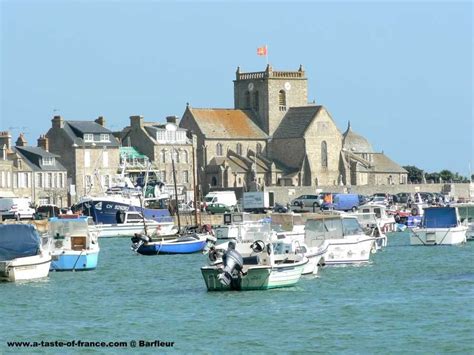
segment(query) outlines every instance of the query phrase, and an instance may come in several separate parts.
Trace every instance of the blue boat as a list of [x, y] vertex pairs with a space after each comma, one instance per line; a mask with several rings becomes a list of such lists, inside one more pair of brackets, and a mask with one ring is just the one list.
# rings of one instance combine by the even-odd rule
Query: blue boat
[[207, 235], [193, 235], [191, 236], [182, 236], [172, 239], [153, 242], [154, 241], [146, 241], [140, 237], [136, 237], [132, 238], [133, 246], [132, 244], [132, 249], [138, 253], [144, 255], [173, 254], [189, 254], [203, 251], [207, 243]]
[[52, 260], [50, 269], [57, 271], [69, 271], [92, 270], [97, 267], [100, 248], [98, 242], [97, 234], [91, 218], [87, 217], [75, 217], [71, 218], [50, 218], [48, 232], [51, 242], [51, 250]]

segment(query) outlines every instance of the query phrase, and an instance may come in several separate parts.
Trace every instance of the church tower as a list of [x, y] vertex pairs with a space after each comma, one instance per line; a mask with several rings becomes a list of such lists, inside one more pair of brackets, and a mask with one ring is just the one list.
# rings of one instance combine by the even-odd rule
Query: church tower
[[308, 104], [307, 95], [307, 79], [304, 71], [301, 65], [297, 71], [274, 71], [271, 65], [267, 65], [266, 70], [262, 72], [254, 72], [244, 73], [240, 71], [240, 67], [237, 68], [236, 75], [234, 82], [234, 109], [251, 110], [255, 116], [256, 122], [264, 132], [271, 136], [275, 132], [284, 116], [290, 107], [305, 106]]

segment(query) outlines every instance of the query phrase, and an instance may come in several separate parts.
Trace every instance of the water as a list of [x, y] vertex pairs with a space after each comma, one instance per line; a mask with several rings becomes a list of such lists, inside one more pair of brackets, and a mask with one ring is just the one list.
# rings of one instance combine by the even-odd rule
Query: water
[[[389, 239], [389, 247], [373, 256], [372, 263], [366, 266], [326, 268], [321, 270], [319, 278], [305, 277], [296, 287], [264, 291], [208, 293], [199, 270], [207, 258], [201, 254], [166, 256], [139, 256], [131, 253], [129, 239], [102, 239], [98, 270], [88, 272], [53, 272], [46, 281], [0, 284], [0, 353], [18, 352], [18, 348], [7, 348], [6, 341], [105, 341], [157, 340], [175, 342], [170, 351], [184, 353], [242, 353], [248, 351], [259, 353], [318, 352], [341, 353], [444, 353], [449, 352], [474, 353], [474, 242], [458, 247], [411, 247], [407, 234], [394, 234]], [[78, 350], [99, 353], [106, 349], [96, 347], [92, 349], [35, 348], [35, 352], [69, 353]], [[148, 348], [134, 348], [142, 353], [164, 349]]]

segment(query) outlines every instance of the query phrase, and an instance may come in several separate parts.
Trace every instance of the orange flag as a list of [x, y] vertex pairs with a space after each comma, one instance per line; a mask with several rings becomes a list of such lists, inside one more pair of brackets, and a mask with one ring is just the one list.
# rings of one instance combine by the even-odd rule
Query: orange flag
[[257, 50], [257, 55], [262, 56], [266, 56], [267, 54], [267, 47], [266, 45], [262, 47], [258, 47]]

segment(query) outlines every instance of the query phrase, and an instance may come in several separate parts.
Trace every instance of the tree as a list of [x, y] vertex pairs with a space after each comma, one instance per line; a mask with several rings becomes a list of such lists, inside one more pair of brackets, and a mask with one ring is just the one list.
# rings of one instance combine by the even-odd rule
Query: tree
[[441, 170], [439, 174], [442, 180], [446, 182], [449, 182], [453, 180], [454, 176], [452, 172], [448, 170]]
[[403, 166], [404, 169], [407, 170], [408, 174], [408, 180], [412, 183], [420, 183], [423, 179], [423, 170], [420, 169], [414, 166]]

